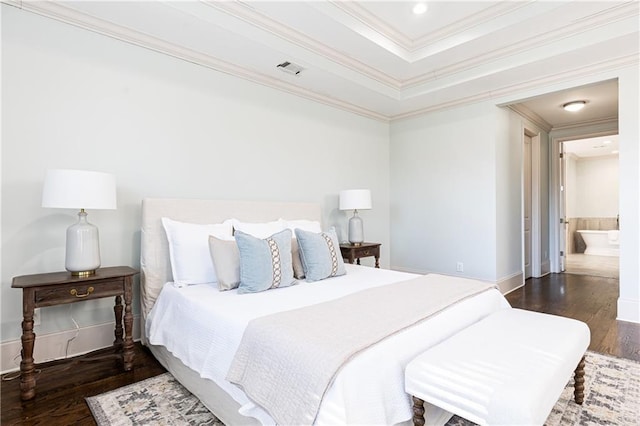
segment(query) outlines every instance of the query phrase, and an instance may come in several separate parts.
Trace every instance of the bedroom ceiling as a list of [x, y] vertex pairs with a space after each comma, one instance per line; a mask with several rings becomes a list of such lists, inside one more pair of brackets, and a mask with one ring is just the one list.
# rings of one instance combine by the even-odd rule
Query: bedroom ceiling
[[[9, 4], [291, 93], [381, 120], [391, 120], [478, 100], [497, 98], [541, 85], [563, 82], [638, 62], [639, 6], [638, 1], [429, 1], [427, 13], [414, 16], [412, 9], [416, 2], [400, 1], [191, 1], [166, 1], [114, 2], [108, 1], [40, 2], [2, 0]], [[304, 70], [295, 76], [276, 67], [285, 60], [301, 66]], [[525, 106], [547, 120], [545, 111], [537, 111], [538, 104], [530, 103]], [[612, 115], [611, 109], [598, 112], [600, 118]]]

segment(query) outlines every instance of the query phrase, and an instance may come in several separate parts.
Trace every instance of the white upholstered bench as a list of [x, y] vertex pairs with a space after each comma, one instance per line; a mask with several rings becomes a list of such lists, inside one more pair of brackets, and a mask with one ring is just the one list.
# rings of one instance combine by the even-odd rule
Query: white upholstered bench
[[574, 396], [576, 403], [582, 404], [584, 396], [584, 356], [590, 341], [590, 329], [582, 322], [562, 317], [515, 309], [504, 309], [489, 316], [463, 330], [418, 356], [407, 365], [405, 372], [405, 391], [413, 397], [414, 425], [425, 425], [423, 403], [427, 402], [480, 425], [543, 425], [571, 376], [575, 372]]

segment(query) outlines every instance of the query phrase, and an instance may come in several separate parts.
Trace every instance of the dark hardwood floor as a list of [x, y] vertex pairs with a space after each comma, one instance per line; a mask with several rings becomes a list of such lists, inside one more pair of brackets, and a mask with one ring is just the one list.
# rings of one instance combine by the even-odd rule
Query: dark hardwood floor
[[135, 348], [134, 369], [130, 372], [123, 372], [122, 361], [114, 358], [112, 348], [103, 349], [81, 356], [65, 360], [58, 360], [36, 366], [41, 370], [37, 377], [36, 396], [32, 401], [20, 402], [19, 378], [9, 381], [1, 381], [1, 425], [45, 425], [50, 426], [85, 425], [96, 425], [84, 398], [100, 394], [165, 372], [164, 368], [158, 363], [148, 349], [137, 342]]
[[619, 357], [640, 361], [640, 324], [621, 321], [616, 321], [617, 303], [619, 292], [619, 284], [618, 279], [572, 274], [551, 274], [539, 279], [534, 278], [527, 280], [526, 285], [507, 295], [507, 299], [513, 307], [563, 316], [576, 319], [584, 322], [589, 326], [591, 333], [591, 339], [590, 350]]
[[[36, 397], [33, 401], [21, 402], [19, 395], [19, 379], [1, 382], [1, 425], [96, 425], [84, 398], [95, 395], [160, 374], [165, 371], [146, 348], [136, 342], [134, 371], [124, 373], [118, 361], [104, 356], [111, 353], [112, 349], [101, 350], [79, 357], [38, 365], [41, 371], [37, 379]], [[509, 302], [515, 307], [565, 316], [578, 319], [588, 324], [592, 334], [590, 350], [640, 361], [640, 325], [615, 320], [615, 316], [618, 293], [618, 281], [614, 279], [568, 274], [553, 274], [542, 278], [528, 280], [526, 286], [507, 295]]]

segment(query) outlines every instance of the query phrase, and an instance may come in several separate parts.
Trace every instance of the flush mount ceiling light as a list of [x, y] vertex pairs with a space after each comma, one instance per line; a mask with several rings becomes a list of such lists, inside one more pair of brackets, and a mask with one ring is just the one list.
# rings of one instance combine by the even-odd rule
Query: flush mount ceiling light
[[422, 3], [417, 3], [413, 8], [412, 10], [415, 15], [419, 15], [423, 14], [427, 11], [428, 7], [426, 3], [424, 3], [420, 2]]
[[579, 101], [574, 101], [567, 103], [563, 105], [563, 109], [567, 111], [574, 112], [581, 110], [585, 105], [587, 101], [581, 100]]

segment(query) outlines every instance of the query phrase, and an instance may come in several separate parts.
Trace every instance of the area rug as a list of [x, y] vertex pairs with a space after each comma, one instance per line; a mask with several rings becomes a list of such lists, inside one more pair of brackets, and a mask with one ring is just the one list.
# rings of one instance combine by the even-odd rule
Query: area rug
[[[581, 407], [573, 402], [573, 379], [569, 382], [545, 423], [548, 426], [607, 425], [631, 426], [640, 424], [640, 363], [634, 361], [603, 355], [587, 351], [585, 374], [585, 401]], [[96, 396], [87, 398], [87, 402], [98, 426], [153, 425], [200, 425], [225, 426], [202, 405], [199, 400], [179, 384], [168, 372], [155, 377]], [[451, 426], [471, 426], [474, 424], [455, 415], [446, 425]]]
[[85, 398], [98, 426], [156, 425], [169, 426], [195, 425], [200, 426], [224, 426], [198, 399], [188, 391], [168, 372], [160, 375], [92, 397]]

